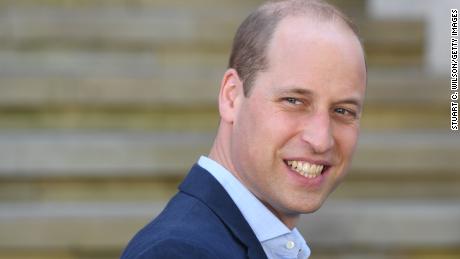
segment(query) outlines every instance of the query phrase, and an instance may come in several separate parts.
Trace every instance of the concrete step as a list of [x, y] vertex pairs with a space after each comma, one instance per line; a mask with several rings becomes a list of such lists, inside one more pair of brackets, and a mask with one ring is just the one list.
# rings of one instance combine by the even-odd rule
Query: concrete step
[[[174, 0], [68, 0], [64, 1], [46, 0], [23, 0], [19, 2], [14, 0], [2, 0], [0, 3], [0, 7], [34, 7], [38, 6], [61, 7], [69, 8], [82, 7], [92, 8], [93, 7], [101, 7], [120, 6], [128, 8], [153, 7], [175, 7], [187, 9], [192, 8], [197, 8], [201, 9], [210, 6], [218, 6], [225, 7], [238, 6], [253, 7], [263, 2], [263, 0], [225, 0], [217, 2], [212, 0], [192, 0], [188, 1]], [[363, 0], [349, 0], [350, 3], [356, 6], [359, 2], [363, 2]], [[334, 0], [331, 2], [336, 2], [345, 6], [349, 6], [349, 3], [340, 3], [340, 1]]]
[[[125, 176], [92, 177], [75, 175], [66, 177], [62, 176], [44, 175], [36, 177], [2, 177], [0, 183], [0, 202], [93, 202], [97, 201], [112, 202], [148, 202], [161, 201], [167, 199], [177, 191], [177, 187], [182, 180], [186, 170], [180, 175], [158, 176], [154, 174], [143, 176], [132, 176], [130, 171], [126, 171]], [[404, 173], [387, 175], [381, 174], [357, 172], [352, 170], [341, 185], [333, 194], [334, 199], [342, 200], [346, 199], [361, 200], [373, 199], [377, 201], [388, 199], [396, 200], [403, 199], [425, 199], [442, 201], [457, 200], [460, 195], [460, 176], [436, 171], [429, 175], [416, 176], [416, 173], [410, 174]]]
[[[18, 49], [43, 49], [68, 47], [73, 48], [102, 49], [113, 48], [118, 49], [172, 51], [183, 50], [190, 52], [197, 49], [218, 50], [222, 52], [228, 52], [233, 35], [238, 25], [250, 11], [255, 3], [249, 3], [243, 6], [238, 4], [223, 6], [219, 3], [210, 4], [204, 8], [199, 6], [190, 8], [175, 6], [165, 6], [161, 5], [143, 6], [116, 4], [105, 6], [68, 7], [62, 6], [9, 6], [5, 8], [0, 16], [0, 37], [3, 47]], [[423, 24], [419, 22], [403, 21], [378, 21], [366, 18], [361, 15], [356, 21], [361, 25], [362, 37], [368, 50], [369, 64], [390, 65], [420, 65], [422, 61]], [[352, 10], [360, 10], [356, 5], [351, 3]]]
[[440, 103], [436, 105], [429, 105], [430, 101], [426, 103], [422, 102], [404, 105], [403, 102], [397, 105], [393, 103], [389, 104], [379, 103], [381, 104], [375, 104], [367, 100], [361, 124], [362, 129], [371, 131], [388, 130], [441, 130], [450, 129], [449, 119], [450, 109], [448, 101], [446, 100], [444, 104]]
[[199, 106], [215, 104], [220, 78], [224, 71], [226, 66], [223, 60], [219, 66], [214, 66], [214, 61], [204, 58], [202, 62], [207, 64], [202, 66], [192, 66], [186, 57], [174, 65], [163, 64], [152, 55], [95, 54], [78, 52], [64, 55], [24, 55], [18, 54], [4, 55], [4, 61], [0, 61], [0, 87], [3, 93], [0, 99], [0, 105], [4, 107], [45, 106], [91, 106], [95, 107], [114, 106], [127, 106], [131, 107], [154, 106], [166, 107], [181, 104], [185, 106]]
[[428, 249], [433, 246], [448, 247], [457, 247], [460, 243], [460, 205], [459, 201], [444, 202], [425, 200], [394, 200], [378, 201], [370, 200], [366, 201], [329, 201], [317, 212], [303, 217], [300, 228], [306, 239], [313, 247], [317, 246], [326, 249], [334, 247], [350, 248], [354, 247], [359, 248], [365, 247], [382, 251], [389, 249], [402, 249], [422, 246]]
[[[69, 106], [97, 107], [118, 106], [140, 107], [191, 106], [204, 106], [215, 105], [220, 80], [226, 66], [225, 56], [220, 54], [191, 54], [183, 56], [174, 55], [169, 58], [156, 52], [136, 53], [107, 51], [103, 52], [79, 51], [50, 51], [30, 53], [11, 51], [0, 51], [0, 107], [12, 107]], [[448, 78], [434, 78], [415, 68], [395, 69], [382, 69], [369, 67], [368, 103], [372, 105], [380, 103], [388, 103], [404, 105], [423, 105], [428, 108], [435, 104], [445, 105], [449, 97]]]
[[[76, 129], [85, 130], [106, 130], [141, 131], [160, 131], [165, 132], [169, 131], [178, 132], [215, 132], [219, 119], [217, 105], [213, 107], [177, 108], [172, 107], [164, 108], [135, 108], [123, 107], [119, 108], [111, 107], [93, 108], [61, 106], [52, 108], [48, 107], [28, 108], [0, 109], [0, 128], [4, 130], [24, 129], [31, 128], [35, 129], [64, 130]], [[445, 118], [441, 121], [445, 123]]]
[[424, 49], [425, 33], [426, 29], [422, 21], [393, 20], [376, 20], [369, 18], [358, 21], [358, 24], [367, 57], [367, 63], [372, 66], [393, 67], [397, 66], [403, 68], [406, 66], [417, 66], [422, 67], [424, 56]]
[[101, 45], [120, 44], [147, 44], [151, 46], [163, 46], [173, 44], [181, 44], [185, 43], [193, 45], [208, 42], [208, 44], [223, 44], [228, 45], [233, 36], [230, 32], [234, 32], [238, 24], [249, 12], [248, 8], [242, 7], [237, 5], [222, 12], [222, 7], [216, 4], [203, 8], [191, 8], [193, 9], [168, 7], [128, 7], [121, 5], [112, 5], [101, 7], [56, 7], [46, 6], [10, 7], [4, 8], [0, 20], [0, 38], [4, 44], [8, 45], [12, 44], [50, 42], [57, 41], [61, 44], [69, 43], [73, 44], [78, 43], [86, 44], [96, 42]]
[[[109, 53], [92, 55], [86, 51], [54, 56], [40, 55], [25, 56], [10, 54], [0, 55], [0, 92], [0, 126], [4, 128], [91, 129], [113, 129], [192, 131], [214, 131], [218, 121], [218, 116], [216, 103], [220, 79], [225, 66], [223, 56], [192, 56], [189, 63], [187, 56], [174, 61], [134, 54]], [[447, 129], [449, 112], [449, 78], [430, 76], [415, 68], [397, 69], [380, 69], [372, 67], [369, 70], [369, 79], [364, 114], [362, 122], [363, 129], [373, 130], [392, 129]], [[192, 61], [203, 65], [193, 66]]]
[[[426, 249], [441, 248], [456, 248], [460, 243], [460, 205], [459, 201], [447, 202], [432, 202], [424, 200], [374, 201], [338, 201], [330, 200], [316, 213], [302, 217], [299, 228], [314, 251], [320, 254], [323, 249], [350, 251], [362, 251], [362, 247], [366, 247], [369, 251], [397, 251], [421, 246]], [[88, 250], [105, 250], [120, 251], [136, 231], [161, 211], [164, 203], [17, 203], [13, 204], [3, 203], [0, 207], [0, 251], [15, 251], [34, 250], [39, 251], [67, 249], [71, 251]]]
[[140, 133], [106, 132], [102, 131], [96, 132], [74, 132], [30, 131], [21, 132], [17, 131], [9, 132], [3, 132], [0, 136], [1, 149], [0, 154], [4, 155], [0, 160], [0, 174], [5, 177], [37, 177], [44, 176], [67, 177], [71, 176], [90, 177], [118, 177], [183, 174], [187, 171], [200, 155], [208, 152], [212, 138], [212, 134], [190, 133]]
[[408, 175], [420, 177], [432, 175], [435, 171], [437, 176], [441, 176], [445, 172], [450, 172], [457, 176], [460, 168], [460, 161], [456, 158], [456, 151], [460, 143], [460, 140], [455, 133], [446, 131], [425, 132], [421, 131], [396, 132], [375, 132], [362, 134], [360, 138], [355, 160], [355, 165], [354, 170], [370, 173], [400, 176], [399, 172], [408, 172]]
[[[120, 5], [128, 7], [140, 7], [163, 6], [187, 8], [205, 8], [211, 5], [217, 5], [222, 7], [233, 6], [241, 6], [252, 7], [264, 2], [261, 0], [243, 0], [221, 1], [217, 3], [211, 0], [191, 0], [186, 2], [179, 0], [68, 0], [64, 2], [51, 0], [23, 0], [19, 2], [12, 0], [4, 0], [0, 2], [0, 6], [6, 7], [11, 6], [31, 6], [44, 5], [51, 6], [74, 7], [94, 7], [112, 5]], [[334, 4], [342, 8], [347, 8], [355, 10], [360, 10], [365, 7], [366, 0], [351, 0], [345, 1], [335, 0], [331, 0], [327, 1]]]
[[[150, 202], [163, 201], [168, 199], [177, 191], [177, 187], [183, 179], [183, 176], [170, 176], [166, 177], [150, 176], [129, 176], [130, 172], [126, 172], [127, 177], [109, 177], [101, 178], [79, 176], [67, 177], [62, 177], [44, 176], [37, 178], [27, 178], [29, 179], [11, 177], [7, 178], [1, 178], [0, 185], [0, 203], [27, 202], [113, 202]], [[437, 195], [441, 199], [447, 195]]]
[[[92, 178], [158, 176], [183, 176], [200, 155], [208, 153], [214, 135], [206, 133], [175, 133], [93, 132], [85, 132], [19, 131], [9, 132], [3, 131], [0, 135], [0, 177], [5, 178], [13, 178], [22, 179], [48, 177], [87, 177]], [[416, 177], [420, 178], [447, 177], [458, 180], [460, 176], [460, 160], [456, 159], [460, 139], [452, 133], [439, 131], [435, 132], [375, 132], [362, 134], [352, 170], [355, 176], [380, 177]]]
[[368, 69], [368, 86], [366, 100], [369, 105], [389, 104], [394, 105], [398, 104], [402, 105], [404, 104], [411, 106], [423, 105], [427, 110], [431, 105], [442, 104], [446, 105], [450, 97], [449, 90], [449, 84], [450, 80], [448, 77], [436, 76], [431, 76], [417, 69], [409, 68], [403, 69]]
[[72, 79], [79, 78], [106, 78], [114, 77], [137, 78], [149, 78], [162, 76], [169, 77], [180, 75], [187, 77], [202, 72], [206, 69], [212, 74], [226, 69], [228, 55], [224, 53], [217, 53], [210, 51], [201, 50], [187, 53], [183, 52], [161, 52], [153, 50], [139, 52], [133, 51], [106, 50], [96, 51], [82, 49], [74, 50], [53, 49], [53, 50], [34, 51], [30, 52], [26, 51], [16, 51], [0, 50], [0, 76], [10, 78], [27, 77], [25, 78], [42, 77], [46, 78], [49, 77], [68, 78]]
[[[34, 128], [41, 129], [68, 130], [72, 129], [87, 130], [99, 130], [103, 129], [110, 130], [135, 131], [167, 131], [182, 132], [186, 131], [197, 132], [215, 132], [219, 119], [217, 104], [215, 107], [175, 108], [134, 108], [124, 107], [116, 108], [112, 107], [92, 108], [65, 106], [57, 107], [21, 108], [0, 108], [0, 128], [8, 130]], [[391, 105], [372, 105], [368, 101], [361, 123], [363, 131], [402, 129], [406, 130], [419, 129], [441, 130], [450, 128], [448, 117], [449, 111], [448, 102], [443, 105], [425, 107], [424, 103], [403, 106]]]
[[17, 250], [49, 250], [65, 248], [70, 250], [101, 249], [105, 250], [120, 249], [127, 243], [134, 231], [147, 222], [149, 218], [159, 213], [164, 205], [160, 204], [112, 203], [15, 203], [11, 204], [1, 203], [0, 208], [0, 225], [2, 230], [0, 236], [0, 251]]

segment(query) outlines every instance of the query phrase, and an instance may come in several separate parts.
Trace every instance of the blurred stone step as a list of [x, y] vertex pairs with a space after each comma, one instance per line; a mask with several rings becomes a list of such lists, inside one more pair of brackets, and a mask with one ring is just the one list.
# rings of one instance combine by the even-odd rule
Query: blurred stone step
[[[177, 191], [177, 187], [181, 182], [186, 171], [166, 176], [159, 176], [155, 174], [141, 176], [137, 175], [132, 176], [132, 171], [126, 171], [125, 176], [89, 177], [75, 175], [64, 177], [58, 177], [51, 175], [41, 175], [37, 177], [2, 177], [0, 181], [0, 203], [5, 202], [9, 203], [16, 202], [93, 202], [97, 201], [112, 202], [144, 202], [162, 201], [167, 199]], [[381, 174], [357, 172], [352, 170], [341, 185], [331, 196], [338, 200], [351, 199], [358, 201], [373, 199], [377, 200], [390, 199], [394, 200], [409, 199], [423, 199], [443, 201], [456, 201], [460, 196], [460, 176], [450, 175], [436, 171], [429, 175], [416, 176], [415, 173], [411, 174], [404, 173], [387, 175]]]
[[[183, 180], [183, 176], [175, 176], [161, 177], [153, 175], [141, 176], [130, 176], [130, 172], [127, 171], [125, 177], [120, 176], [103, 178], [74, 176], [64, 177], [43, 176], [39, 178], [21, 178], [17, 177], [1, 178], [0, 183], [0, 203], [27, 202], [94, 202], [98, 201], [111, 202], [148, 202], [163, 201], [168, 199], [176, 192], [179, 185]], [[445, 195], [439, 198], [446, 197]]]
[[362, 249], [362, 247], [373, 248], [378, 250], [395, 249], [404, 249], [422, 246], [428, 249], [434, 247], [458, 247], [460, 243], [460, 203], [456, 201], [448, 202], [424, 200], [386, 200], [380, 201], [371, 200], [367, 201], [329, 201], [317, 212], [303, 216], [300, 226], [300, 231], [305, 234], [305, 239], [314, 247], [326, 249], [332, 247], [350, 248], [354, 247]]
[[105, 45], [120, 43], [138, 44], [143, 43], [153, 46], [161, 46], [173, 44], [186, 44], [198, 45], [205, 42], [215, 44], [223, 44], [228, 45], [238, 24], [249, 12], [248, 8], [237, 6], [226, 9], [224, 13], [218, 3], [204, 8], [197, 8], [189, 9], [185, 8], [131, 7], [112, 5], [101, 7], [76, 7], [72, 8], [47, 6], [9, 7], [4, 8], [0, 14], [0, 38], [3, 44], [20, 44], [26, 42], [36, 43], [57, 41], [61, 43], [97, 43]]
[[[316, 213], [301, 217], [299, 228], [311, 246], [313, 250], [325, 248], [334, 249], [345, 248], [349, 250], [363, 248], [392, 250], [423, 246], [427, 249], [457, 247], [460, 243], [460, 202], [434, 202], [417, 200], [395, 201], [329, 201]], [[161, 211], [164, 203], [20, 203], [12, 204], [2, 203], [0, 207], [0, 250], [45, 249], [122, 249], [135, 232]]]
[[361, 122], [361, 129], [370, 131], [393, 130], [405, 130], [407, 131], [419, 129], [428, 130], [445, 130], [450, 128], [449, 119], [450, 110], [449, 103], [447, 100], [443, 103], [430, 104], [433, 100], [427, 100], [427, 102], [399, 103], [395, 104], [390, 101], [387, 103], [379, 102], [381, 103], [366, 100], [363, 116]]
[[191, 108], [216, 107], [218, 89], [220, 80], [217, 75], [209, 75], [205, 77], [194, 76], [190, 77], [176, 75], [172, 77], [132, 78], [121, 77], [99, 78], [76, 78], [72, 79], [66, 78], [0, 78], [0, 90], [2, 94], [0, 98], [0, 106], [4, 109], [19, 109], [23, 108], [36, 109], [46, 109], [60, 107], [64, 109], [81, 107], [94, 108], [165, 108]]
[[[107, 48], [168, 50], [172, 48], [181, 49], [186, 49], [191, 52], [195, 49], [218, 49], [229, 52], [231, 41], [238, 25], [251, 10], [252, 4], [242, 6], [237, 4], [227, 7], [222, 7], [219, 3], [210, 4], [205, 8], [193, 8], [154, 6], [147, 7], [137, 6], [113, 5], [101, 7], [75, 7], [39, 6], [12, 6], [4, 8], [0, 15], [0, 39], [4, 47], [24, 49], [39, 49], [65, 46], [101, 49]], [[364, 18], [362, 13], [356, 22], [361, 25], [362, 34], [369, 58], [369, 64], [390, 65], [420, 65], [422, 60], [423, 24], [418, 22], [400, 20], [396, 21], [378, 21]], [[355, 4], [351, 3], [352, 9], [363, 11], [355, 6], [362, 3]]]
[[122, 177], [177, 174], [184, 174], [193, 164], [201, 154], [207, 154], [211, 146], [212, 134], [186, 133], [106, 132], [102, 131], [72, 132], [34, 131], [24, 131], [4, 132], [0, 134], [0, 166], [0, 174], [4, 177], [37, 177], [44, 176], [67, 177], [75, 176], [86, 177]]
[[[347, 248], [334, 250], [325, 247], [316, 249], [314, 254], [315, 259], [341, 259], [345, 258], [362, 259], [406, 259], [410, 258], [417, 259], [430, 259], [434, 258], [439, 259], [456, 259], [460, 257], [460, 253], [457, 249], [453, 248], [425, 248], [421, 247], [409, 249], [400, 250], [378, 249], [367, 249], [363, 248], [359, 249], [349, 250], [345, 249]], [[34, 257], [29, 259], [35, 259]]]
[[227, 64], [227, 54], [202, 51], [198, 51], [187, 53], [167, 53], [150, 50], [151, 51], [134, 52], [109, 50], [99, 51], [77, 50], [65, 50], [56, 49], [52, 50], [30, 52], [24, 51], [14, 51], [0, 50], [0, 76], [8, 78], [67, 78], [71, 79], [84, 78], [109, 78], [113, 77], [130, 78], [141, 78], [172, 77], [180, 75], [184, 77], [197, 76], [206, 76], [203, 69], [207, 69], [210, 74], [214, 74], [219, 71], [224, 71]]
[[460, 171], [460, 161], [457, 152], [460, 145], [460, 139], [455, 133], [448, 131], [421, 131], [414, 130], [398, 132], [396, 131], [378, 132], [380, 131], [363, 133], [360, 137], [357, 152], [355, 156], [353, 169], [357, 173], [362, 172], [372, 177], [372, 175], [391, 176], [401, 177], [401, 173], [410, 177], [433, 177], [454, 176], [458, 178]]
[[[132, 107], [203, 106], [215, 105], [221, 77], [226, 68], [224, 56], [220, 54], [201, 55], [193, 54], [168, 58], [158, 53], [120, 53], [110, 51], [102, 53], [83, 51], [50, 51], [31, 53], [0, 51], [0, 107], [32, 107], [36, 109], [42, 106], [80, 106], [87, 107], [128, 106]], [[448, 78], [430, 77], [415, 68], [397, 69], [379, 69], [369, 68], [368, 104], [372, 105], [386, 103], [405, 105], [421, 105], [428, 108], [435, 104], [445, 104], [449, 96]]]
[[450, 77], [430, 76], [420, 70], [411, 68], [404, 69], [368, 69], [368, 86], [366, 96], [366, 103], [371, 106], [384, 104], [388, 105], [415, 106], [422, 105], [424, 109], [428, 109], [433, 105], [444, 105], [448, 107], [450, 95]]
[[0, 204], [0, 250], [29, 249], [77, 249], [104, 249], [108, 250], [121, 249], [129, 240], [136, 230], [148, 221], [150, 217], [160, 212], [165, 203], [148, 203], [139, 204], [133, 203], [112, 203], [24, 203]]
[[165, 108], [119, 107], [121, 108], [111, 107], [93, 108], [63, 106], [51, 108], [50, 107], [28, 108], [0, 109], [0, 128], [4, 130], [22, 129], [33, 128], [31, 129], [76, 130], [107, 130], [142, 131], [158, 131], [165, 132], [169, 131], [178, 132], [215, 132], [219, 121], [218, 109], [216, 104], [215, 107], [201, 107], [177, 108], [171, 107]]
[[[97, 7], [118, 6], [122, 6], [127, 8], [134, 7], [132, 8], [147, 7], [176, 7], [188, 9], [199, 8], [204, 8], [215, 5], [223, 7], [240, 6], [255, 6], [263, 2], [263, 0], [223, 0], [218, 2], [211, 0], [191, 0], [187, 1], [177, 0], [68, 0], [64, 1], [46, 0], [23, 0], [19, 2], [14, 0], [1, 0], [0, 6], [5, 7], [13, 7], [17, 6], [24, 7], [30, 7], [43, 6], [72, 8], [79, 7]], [[349, 2], [355, 5], [359, 2], [363, 2], [363, 0], [350, 0]], [[332, 0], [336, 3], [341, 1]], [[346, 6], [349, 4], [344, 4], [342, 5]]]
[[[374, 199], [377, 200], [390, 199], [394, 200], [407, 199], [421, 199], [445, 201], [456, 201], [460, 195], [460, 177], [451, 175], [446, 177], [444, 173], [439, 178], [436, 171], [429, 176], [425, 175], [419, 177], [414, 174], [408, 175], [402, 173], [398, 175], [394, 174], [387, 176], [382, 174], [378, 175], [370, 173], [367, 174], [351, 171], [346, 178], [346, 179], [332, 195], [335, 199], [344, 200], [342, 199], [364, 200]], [[48, 197], [51, 201], [53, 196], [56, 201], [61, 197], [58, 191], [51, 195], [52, 189], [48, 189]], [[5, 200], [16, 200], [11, 198], [19, 195], [18, 194], [9, 197], [5, 197]], [[145, 194], [145, 197], [152, 197], [153, 193], [149, 196]], [[80, 197], [84, 197], [83, 193]]]
[[[172, 176], [184, 175], [199, 156], [209, 152], [214, 135], [206, 133], [170, 133], [124, 132], [69, 132], [31, 131], [0, 132], [0, 177], [22, 179], [48, 177], [91, 177], [95, 178], [106, 177]], [[452, 133], [439, 131], [435, 132], [375, 132], [362, 134], [352, 170], [356, 176], [362, 175], [372, 177], [416, 177], [420, 178], [441, 177], [460, 178], [460, 163], [457, 152], [460, 145], [460, 139]]]
[[60, 106], [71, 106], [80, 105], [85, 107], [124, 106], [156, 106], [165, 107], [178, 105], [193, 106], [204, 106], [215, 103], [219, 86], [220, 79], [226, 67], [224, 60], [211, 55], [198, 57], [192, 54], [178, 60], [173, 59], [169, 60], [159, 54], [146, 54], [75, 52], [65, 53], [59, 52], [29, 54], [19, 53], [1, 53], [0, 64], [0, 88], [3, 93], [0, 98], [0, 106], [21, 107]]
[[[187, 131], [198, 132], [215, 132], [219, 119], [217, 106], [179, 108], [171, 107], [167, 108], [137, 107], [114, 107], [88, 108], [80, 106], [76, 107], [64, 106], [58, 107], [18, 108], [0, 108], [0, 128], [7, 130], [32, 128], [36, 129], [75, 130], [97, 130], [166, 131], [183, 132]], [[418, 105], [408, 105], [404, 107], [393, 105], [389, 106], [384, 104], [371, 106], [369, 102], [366, 106], [360, 127], [366, 131], [401, 129], [407, 130], [420, 129], [441, 130], [449, 128], [448, 116], [449, 112], [448, 102], [443, 106], [432, 106], [425, 108], [422, 102]]]
[[[127, 7], [150, 7], [163, 6], [187, 8], [205, 8], [211, 5], [217, 5], [222, 7], [235, 6], [247, 6], [251, 7], [256, 6], [261, 3], [263, 3], [263, 0], [225, 0], [217, 2], [212, 0], [190, 0], [185, 2], [180, 0], [68, 0], [64, 2], [51, 0], [23, 0], [19, 2], [12, 0], [4, 0], [0, 2], [0, 6], [34, 6], [41, 5], [71, 7], [79, 7], [83, 6], [90, 7], [94, 7], [112, 5], [119, 5]], [[329, 2], [343, 8], [362, 11], [365, 6], [366, 0], [350, 0], [346, 1], [334, 0], [330, 0]]]
[[367, 64], [371, 66], [380, 66], [385, 67], [387, 66], [404, 68], [404, 66], [415, 66], [422, 67], [424, 60], [424, 45], [425, 29], [423, 22], [419, 21], [395, 20], [376, 20], [369, 18], [357, 22], [360, 31], [366, 54]]

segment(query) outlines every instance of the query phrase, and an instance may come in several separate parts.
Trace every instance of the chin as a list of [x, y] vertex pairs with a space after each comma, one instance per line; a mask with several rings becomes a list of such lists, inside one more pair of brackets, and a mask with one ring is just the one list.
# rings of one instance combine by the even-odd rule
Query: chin
[[323, 203], [318, 203], [320, 204], [313, 204], [303, 207], [300, 212], [302, 214], [308, 214], [316, 212], [318, 210], [319, 210]]
[[313, 200], [310, 200], [303, 203], [299, 205], [299, 203], [294, 204], [290, 209], [290, 210], [296, 214], [308, 214], [312, 213], [316, 211], [321, 207], [324, 202], [324, 199], [320, 199], [316, 200], [317, 199]]

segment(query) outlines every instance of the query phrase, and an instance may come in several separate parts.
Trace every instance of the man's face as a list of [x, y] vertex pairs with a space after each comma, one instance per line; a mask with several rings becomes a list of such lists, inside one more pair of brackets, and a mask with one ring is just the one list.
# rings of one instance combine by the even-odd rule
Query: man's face
[[366, 74], [363, 53], [358, 39], [343, 24], [315, 22], [301, 17], [289, 17], [282, 20], [276, 30], [268, 48], [268, 69], [258, 73], [252, 89], [248, 97], [242, 97], [238, 103], [232, 128], [231, 159], [236, 175], [248, 188], [280, 218], [316, 211], [345, 175], [356, 146], [359, 130], [359, 121], [365, 92]]

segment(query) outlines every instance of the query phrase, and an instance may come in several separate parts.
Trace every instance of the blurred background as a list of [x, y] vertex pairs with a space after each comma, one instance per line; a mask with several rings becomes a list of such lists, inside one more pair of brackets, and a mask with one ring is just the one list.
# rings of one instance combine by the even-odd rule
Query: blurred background
[[[218, 126], [217, 95], [221, 77], [226, 68], [232, 37], [238, 25], [261, 0], [18, 0], [0, 0], [0, 259], [27, 259], [57, 258], [61, 259], [116, 258], [135, 232], [161, 210], [191, 166], [201, 154], [207, 154]], [[362, 135], [352, 169], [347, 179], [317, 213], [302, 217], [300, 228], [313, 251], [312, 258], [460, 258], [460, 135], [450, 131], [450, 99], [449, 52], [450, 8], [460, 8], [459, 0], [349, 0], [345, 1], [333, 0], [359, 24], [366, 51], [369, 73], [367, 100], [362, 125]]]

